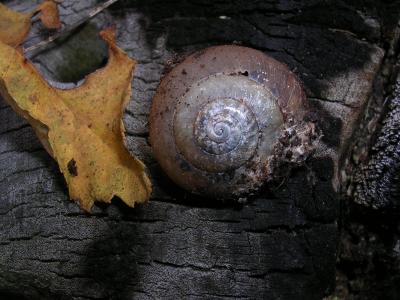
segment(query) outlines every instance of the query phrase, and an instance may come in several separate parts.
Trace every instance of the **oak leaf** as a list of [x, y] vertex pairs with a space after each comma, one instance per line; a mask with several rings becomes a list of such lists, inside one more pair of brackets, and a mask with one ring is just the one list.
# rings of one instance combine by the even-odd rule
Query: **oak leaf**
[[47, 151], [55, 158], [68, 185], [70, 198], [78, 202], [83, 209], [89, 211], [96, 200], [109, 203], [114, 196], [118, 196], [129, 206], [146, 201], [151, 194], [151, 185], [142, 162], [130, 155], [124, 144], [124, 126], [122, 121], [123, 113], [131, 95], [131, 82], [136, 62], [115, 45], [115, 33], [113, 29], [108, 29], [101, 32], [101, 36], [109, 44], [109, 59], [106, 66], [87, 76], [81, 86], [68, 90], [57, 89], [50, 86], [40, 75], [33, 65], [28, 61], [15, 49], [0, 42], [0, 93], [13, 108], [30, 122]]
[[39, 14], [39, 17], [45, 27], [52, 29], [57, 29], [61, 27], [61, 24], [56, 1], [51, 0], [46, 0], [33, 11], [28, 13], [22, 13], [11, 10], [4, 5], [0, 3], [0, 41], [13, 47], [16, 47], [24, 41], [30, 30], [31, 26], [31, 20], [34, 15]]

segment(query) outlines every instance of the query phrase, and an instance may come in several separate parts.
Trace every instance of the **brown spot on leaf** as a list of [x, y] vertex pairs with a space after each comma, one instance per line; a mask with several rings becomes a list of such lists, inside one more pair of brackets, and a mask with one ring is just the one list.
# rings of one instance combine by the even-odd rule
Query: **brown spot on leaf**
[[76, 161], [73, 159], [71, 159], [68, 164], [67, 167], [70, 174], [71, 175], [75, 177], [76, 176], [78, 176], [78, 173]]
[[29, 99], [32, 103], [37, 103], [38, 101], [38, 99], [36, 95], [31, 95], [30, 94]]

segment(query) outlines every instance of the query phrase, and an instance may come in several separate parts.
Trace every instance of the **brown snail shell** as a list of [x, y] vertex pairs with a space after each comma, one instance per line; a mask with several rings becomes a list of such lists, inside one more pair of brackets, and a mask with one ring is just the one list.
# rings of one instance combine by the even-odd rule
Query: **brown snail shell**
[[[229, 198], [258, 188], [265, 180], [270, 179], [276, 161], [281, 158], [285, 151], [280, 140], [286, 136], [289, 141], [296, 133], [295, 124], [303, 123], [305, 112], [305, 94], [295, 75], [283, 64], [259, 51], [244, 47], [231, 45], [212, 47], [189, 56], [164, 77], [153, 100], [150, 116], [150, 139], [155, 157], [169, 177], [180, 186], [192, 192], [219, 198]], [[308, 151], [302, 144], [310, 139], [300, 138], [300, 151], [305, 156]]]

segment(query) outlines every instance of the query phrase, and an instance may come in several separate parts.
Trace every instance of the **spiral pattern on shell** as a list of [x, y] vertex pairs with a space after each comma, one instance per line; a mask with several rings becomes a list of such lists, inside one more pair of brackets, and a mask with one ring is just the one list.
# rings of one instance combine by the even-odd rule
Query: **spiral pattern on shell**
[[155, 156], [164, 170], [176, 183], [193, 192], [224, 198], [239, 194], [257, 188], [270, 174], [269, 166], [275, 147], [288, 119], [302, 117], [304, 94], [300, 85], [293, 74], [282, 64], [253, 49], [236, 46], [221, 46], [210, 48], [203, 52], [196, 53], [174, 68], [162, 81], [153, 101], [150, 118], [150, 138]]
[[218, 99], [205, 105], [199, 112], [196, 119], [194, 127], [194, 137], [199, 147], [204, 151], [210, 154], [219, 155], [228, 153], [248, 141], [255, 141], [258, 128], [257, 123], [253, 114], [246, 106], [245, 104], [231, 99]]
[[240, 167], [252, 158], [257, 150], [261, 131], [265, 128], [269, 131], [271, 127], [281, 126], [282, 122], [281, 114], [274, 98], [268, 91], [260, 90], [257, 83], [243, 76], [232, 76], [221, 74], [215, 74], [196, 82], [196, 88], [190, 88], [184, 95], [175, 107], [174, 126], [174, 139], [180, 153], [196, 168], [210, 172], [224, 172]]

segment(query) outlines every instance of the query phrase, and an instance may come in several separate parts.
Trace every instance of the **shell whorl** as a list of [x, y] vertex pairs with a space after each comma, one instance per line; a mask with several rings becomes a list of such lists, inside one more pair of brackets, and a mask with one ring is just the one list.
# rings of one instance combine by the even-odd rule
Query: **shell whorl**
[[258, 83], [244, 76], [216, 74], [202, 79], [194, 83], [182, 97], [175, 107], [174, 126], [174, 135], [177, 148], [187, 161], [200, 170], [211, 172], [222, 172], [238, 168], [252, 160], [258, 149], [260, 138], [274, 138], [266, 136], [270, 133], [270, 128], [280, 126], [283, 122], [276, 100], [270, 92], [260, 87]]
[[238, 46], [216, 46], [191, 55], [183, 62], [175, 67], [162, 81], [153, 102], [150, 117], [150, 139], [155, 157], [169, 177], [179, 185], [190, 191], [219, 198], [225, 198], [241, 194], [259, 187], [271, 174], [271, 161], [276, 152], [278, 141], [288, 121], [302, 120], [305, 97], [302, 88], [293, 73], [284, 65], [256, 50]]
[[221, 155], [229, 153], [238, 148], [242, 148], [250, 140], [254, 147], [257, 143], [258, 127], [254, 115], [248, 107], [243, 102], [227, 98], [217, 99], [205, 105], [199, 112], [196, 119], [194, 127], [194, 138], [198, 146], [204, 151], [213, 155]]

